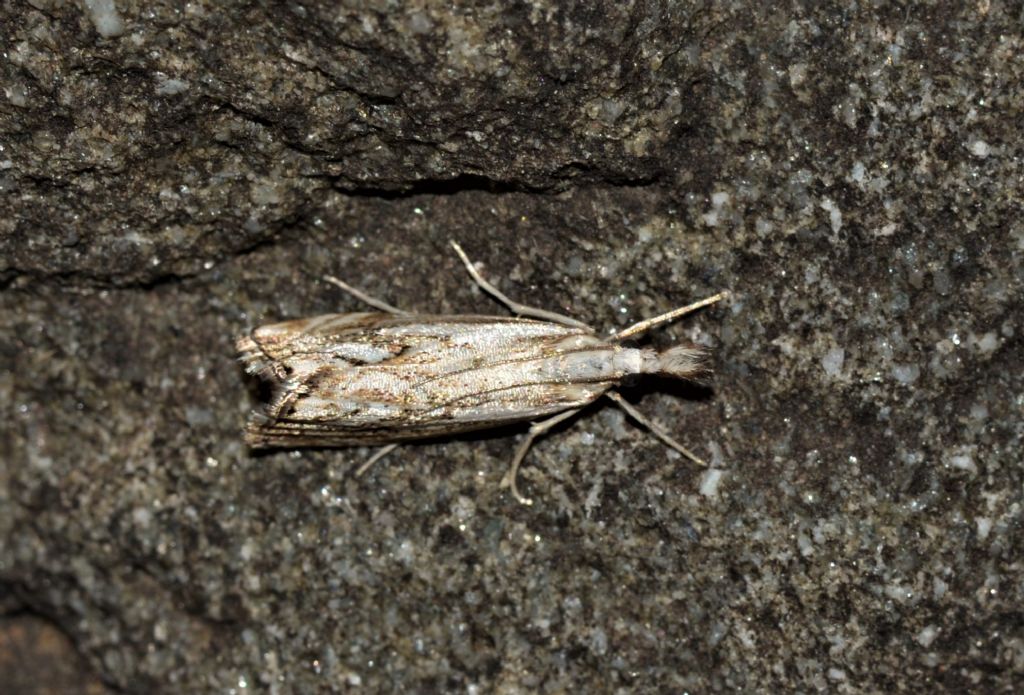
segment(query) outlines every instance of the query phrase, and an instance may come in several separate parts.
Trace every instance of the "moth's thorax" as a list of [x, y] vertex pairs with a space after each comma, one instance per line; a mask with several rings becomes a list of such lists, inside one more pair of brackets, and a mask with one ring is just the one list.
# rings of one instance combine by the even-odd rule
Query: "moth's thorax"
[[643, 369], [645, 364], [645, 350], [626, 348], [617, 345], [601, 342], [596, 342], [591, 345], [538, 361], [538, 367], [554, 379], [589, 382], [599, 381], [616, 382], [629, 375], [640, 373]]

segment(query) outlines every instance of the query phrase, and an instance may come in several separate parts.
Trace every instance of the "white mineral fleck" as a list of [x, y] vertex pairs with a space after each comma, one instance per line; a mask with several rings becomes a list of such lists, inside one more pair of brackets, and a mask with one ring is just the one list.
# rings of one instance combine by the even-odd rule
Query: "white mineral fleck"
[[992, 528], [992, 519], [987, 517], [978, 517], [975, 519], [977, 530], [977, 535], [979, 540], [986, 540]]
[[898, 381], [905, 384], [910, 384], [916, 381], [920, 375], [920, 367], [915, 364], [894, 364], [892, 368], [892, 376]]
[[833, 233], [838, 233], [842, 227], [842, 215], [841, 211], [835, 202], [830, 198], [824, 197], [819, 204], [821, 208], [829, 213], [830, 225]]
[[84, 0], [85, 5], [89, 12], [90, 19], [99, 34], [104, 38], [110, 38], [120, 36], [125, 30], [124, 22], [117, 9], [113, 0]]
[[720, 484], [724, 474], [723, 470], [717, 469], [709, 469], [704, 472], [702, 476], [699, 490], [700, 494], [706, 497], [711, 498], [717, 497]]
[[928, 648], [934, 641], [938, 634], [938, 629], [933, 625], [927, 625], [920, 631], [916, 637], [917, 642], [923, 647]]
[[991, 149], [987, 142], [979, 139], [972, 142], [969, 147], [972, 154], [979, 157], [986, 157], [991, 153]]
[[839, 346], [828, 351], [821, 359], [821, 364], [825, 371], [829, 376], [835, 378], [841, 374], [845, 357], [845, 350]]

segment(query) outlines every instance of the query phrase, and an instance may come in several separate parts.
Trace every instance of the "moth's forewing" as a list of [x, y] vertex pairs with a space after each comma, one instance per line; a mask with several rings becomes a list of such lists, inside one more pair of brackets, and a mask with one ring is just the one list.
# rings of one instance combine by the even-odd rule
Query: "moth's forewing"
[[471, 315], [447, 316], [365, 313], [328, 315], [260, 327], [238, 343], [246, 368], [275, 383], [276, 394], [265, 410], [254, 417], [248, 428], [249, 443], [255, 446], [337, 445], [390, 442], [440, 436], [533, 419], [590, 403], [615, 384], [621, 374], [609, 371], [609, 355], [620, 349], [601, 340], [588, 330], [542, 321]]

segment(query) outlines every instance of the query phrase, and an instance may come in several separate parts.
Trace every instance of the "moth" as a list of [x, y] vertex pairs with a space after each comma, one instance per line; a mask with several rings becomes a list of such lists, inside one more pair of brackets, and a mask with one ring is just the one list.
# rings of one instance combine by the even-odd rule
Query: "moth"
[[640, 322], [602, 339], [593, 328], [573, 318], [516, 303], [482, 277], [458, 243], [450, 242], [475, 282], [517, 316], [411, 314], [382, 302], [331, 276], [324, 278], [379, 311], [324, 315], [261, 326], [236, 341], [246, 371], [269, 383], [273, 391], [264, 406], [252, 415], [245, 434], [252, 448], [385, 445], [358, 470], [359, 475], [401, 442], [446, 436], [523, 421], [533, 423], [517, 449], [503, 483], [520, 503], [531, 504], [515, 483], [520, 464], [535, 439], [604, 395], [666, 444], [701, 465], [703, 461], [621, 397], [614, 388], [631, 375], [656, 374], [690, 380], [703, 371], [703, 351], [691, 346], [675, 346], [663, 351], [622, 345], [623, 341], [728, 297], [728, 290]]

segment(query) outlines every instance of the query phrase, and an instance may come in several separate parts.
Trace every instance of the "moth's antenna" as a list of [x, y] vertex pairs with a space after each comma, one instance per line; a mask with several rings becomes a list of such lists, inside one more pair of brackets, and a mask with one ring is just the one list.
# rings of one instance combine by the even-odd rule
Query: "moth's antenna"
[[731, 292], [726, 290], [704, 299], [637, 323], [609, 337], [609, 342], [617, 342], [638, 334], [645, 332], [658, 325], [672, 321], [696, 310], [725, 299], [731, 296]]
[[401, 310], [371, 296], [333, 276], [326, 275], [322, 278], [328, 282], [335, 285], [358, 299], [371, 306], [385, 312], [405, 316], [411, 315], [411, 312]]

